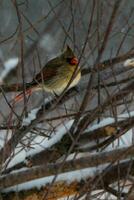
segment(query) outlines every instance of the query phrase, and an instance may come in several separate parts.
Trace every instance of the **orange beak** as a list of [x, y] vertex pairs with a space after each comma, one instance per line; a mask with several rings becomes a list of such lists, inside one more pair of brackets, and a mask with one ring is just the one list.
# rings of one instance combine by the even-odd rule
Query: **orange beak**
[[78, 63], [78, 59], [75, 57], [71, 59], [70, 64], [73, 65], [77, 65]]

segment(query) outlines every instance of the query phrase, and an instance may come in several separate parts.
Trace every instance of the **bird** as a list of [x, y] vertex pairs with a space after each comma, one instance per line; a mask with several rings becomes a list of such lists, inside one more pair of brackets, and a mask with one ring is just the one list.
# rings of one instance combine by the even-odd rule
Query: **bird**
[[[65, 50], [58, 56], [54, 58], [47, 62], [47, 63], [41, 70], [33, 79], [30, 83], [26, 84], [25, 96], [26, 95], [31, 95], [33, 92], [38, 91], [43, 89], [43, 90], [47, 92], [52, 93], [58, 96], [59, 95], [66, 89], [68, 90], [73, 87], [77, 85], [81, 78], [81, 71], [79, 66], [78, 65], [79, 63], [77, 58], [72, 49], [67, 45]], [[24, 92], [19, 94], [14, 98], [14, 101], [17, 102], [21, 101], [24, 97]]]

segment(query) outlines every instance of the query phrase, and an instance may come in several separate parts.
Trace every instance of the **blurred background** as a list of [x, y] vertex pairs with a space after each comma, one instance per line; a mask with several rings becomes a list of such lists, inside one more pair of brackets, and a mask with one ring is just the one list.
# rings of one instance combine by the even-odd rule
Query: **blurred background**
[[[50, 59], [60, 54], [65, 48], [67, 44], [73, 49], [80, 60], [80, 65], [81, 69], [87, 68], [90, 70], [95, 63], [106, 31], [115, 1], [107, 1], [73, 0], [52, 1], [46, 0], [47, 1], [41, 0], [37, 1], [35, 0], [17, 1], [19, 12], [19, 17], [13, 1], [8, 0], [4, 1], [0, 0], [0, 17], [1, 21], [0, 32], [0, 69], [3, 70], [5, 62], [9, 61], [9, 59], [16, 58], [22, 59], [23, 56], [24, 67], [23, 71], [21, 65], [17, 66], [16, 72], [7, 77], [6, 84], [23, 82], [23, 78], [25, 83], [30, 82], [40, 70], [47, 62]], [[110, 32], [108, 41], [101, 57], [100, 61], [106, 60], [129, 51], [133, 48], [133, 0], [129, 0], [127, 1], [122, 1], [113, 26]], [[79, 86], [80, 95], [78, 94], [75, 102], [73, 105], [74, 110], [78, 107], [86, 87], [90, 74], [81, 79]], [[40, 98], [43, 98], [40, 91], [39, 93], [33, 94], [29, 101], [30, 101], [29, 105], [37, 106], [40, 102]], [[115, 81], [114, 72], [111, 71], [116, 70], [117, 66], [116, 65], [102, 73], [98, 72], [102, 78], [107, 77], [107, 74], [111, 74], [109, 80]], [[2, 97], [1, 102], [1, 115], [5, 114], [5, 101]], [[117, 79], [128, 77], [133, 75], [133, 70], [129, 73], [122, 73]], [[101, 96], [102, 102], [105, 98], [106, 94], [105, 90], [101, 90]], [[91, 107], [96, 105], [97, 101], [97, 95], [94, 100], [90, 104]], [[12, 99], [15, 94], [7, 94], [7, 98]], [[97, 83], [98, 79], [98, 73], [94, 78], [93, 82]], [[118, 66], [118, 69], [123, 67], [121, 62]], [[45, 97], [49, 95], [45, 93]], [[22, 77], [22, 70], [24, 74]], [[20, 109], [20, 103], [19, 106], [17, 105]], [[111, 92], [112, 88], [110, 88]]]
[[[1, 92], [0, 97], [0, 143], [1, 147], [7, 144], [8, 139], [15, 135], [18, 130], [22, 131], [22, 135], [17, 141], [13, 138], [16, 143], [10, 146], [14, 153], [11, 157], [9, 152], [10, 160], [4, 170], [17, 164], [24, 161], [27, 156], [35, 154], [50, 148], [52, 151], [56, 152], [52, 146], [59, 142], [58, 146], [54, 146], [58, 152], [63, 142], [63, 148], [58, 157], [52, 156], [51, 161], [56, 162], [66, 155], [70, 146], [75, 141], [74, 132], [78, 133], [82, 126], [81, 122], [83, 118], [89, 120], [87, 124], [80, 134], [80, 140], [77, 140], [71, 153], [85, 152], [84, 156], [91, 151], [100, 152], [104, 150], [112, 150], [116, 147], [122, 147], [129, 145], [133, 145], [133, 123], [133, 91], [128, 87], [130, 83], [133, 83], [134, 74], [133, 65], [131, 66], [124, 64], [128, 58], [133, 58], [134, 44], [134, 0], [128, 0], [53, 0], [0, 0], [0, 78], [5, 70], [9, 68], [9, 72], [0, 83]], [[59, 103], [54, 108], [52, 107], [55, 96], [44, 91], [35, 92], [31, 96], [20, 102], [14, 104], [12, 100], [18, 94], [17, 87], [18, 84], [23, 84], [22, 91], [24, 91], [24, 86], [33, 80], [35, 76], [45, 65], [48, 61], [63, 52], [67, 45], [72, 48], [79, 60], [79, 64], [82, 73], [82, 77], [76, 88], [69, 91], [70, 93], [65, 94], [66, 99]], [[43, 113], [41, 120], [37, 120], [35, 124], [27, 130], [24, 136], [22, 127], [30, 124], [28, 117], [31, 119], [39, 117], [41, 112]], [[106, 128], [107, 124], [112, 124], [112, 129], [110, 127], [101, 134], [101, 128]], [[75, 120], [78, 122], [71, 133], [70, 128]], [[84, 104], [84, 99], [90, 90], [86, 103]], [[105, 141], [104, 146], [98, 145], [100, 141]], [[62, 135], [57, 139], [52, 140], [57, 134]], [[49, 156], [48, 152], [44, 160], [46, 163]], [[16, 88], [9, 90], [13, 84], [16, 84]], [[118, 138], [124, 134], [128, 135], [122, 139]], [[113, 138], [108, 142], [104, 140], [108, 138]], [[102, 105], [106, 100], [108, 104]], [[43, 109], [38, 113], [42, 105]], [[93, 132], [96, 128], [99, 132]], [[108, 131], [112, 135], [106, 135]], [[121, 124], [120, 119], [125, 121]], [[51, 103], [47, 109], [48, 102]], [[86, 104], [85, 108], [80, 106]], [[95, 133], [97, 136], [92, 135], [91, 133]], [[124, 92], [120, 93], [124, 87]], [[11, 69], [12, 64], [15, 68]], [[68, 138], [64, 139], [65, 134]], [[36, 116], [36, 110], [39, 115]], [[41, 156], [39, 161], [43, 160]], [[111, 97], [115, 95], [115, 99]], [[112, 143], [116, 139], [116, 143]], [[21, 157], [19, 153], [23, 153]], [[128, 129], [131, 132], [127, 133]]]

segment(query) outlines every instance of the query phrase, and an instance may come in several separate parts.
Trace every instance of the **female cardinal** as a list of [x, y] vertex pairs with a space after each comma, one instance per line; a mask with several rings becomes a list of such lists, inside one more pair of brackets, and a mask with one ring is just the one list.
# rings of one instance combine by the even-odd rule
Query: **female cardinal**
[[[79, 81], [81, 77], [81, 75], [80, 68], [76, 65], [78, 65], [78, 60], [74, 54], [72, 50], [68, 45], [66, 49], [61, 55], [49, 61], [43, 68], [35, 77], [31, 83], [26, 84], [26, 88], [25, 95], [31, 95], [33, 91], [37, 91], [43, 89], [48, 92], [54, 93], [58, 95], [63, 92], [64, 89], [68, 86], [67, 90], [68, 89], [75, 86]], [[23, 94], [21, 93], [15, 97], [15, 102], [17, 102], [23, 99]]]

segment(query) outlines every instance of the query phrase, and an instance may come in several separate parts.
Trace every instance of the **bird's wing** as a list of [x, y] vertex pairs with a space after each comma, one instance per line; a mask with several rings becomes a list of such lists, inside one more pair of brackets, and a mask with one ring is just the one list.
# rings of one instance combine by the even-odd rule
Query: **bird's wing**
[[57, 73], [57, 69], [54, 70], [53, 68], [47, 68], [42, 70], [36, 75], [37, 76], [33, 79], [40, 83], [42, 81], [47, 81], [48, 79], [48, 81], [54, 77], [55, 77]]
[[40, 83], [40, 82], [44, 81], [48, 81], [52, 79], [53, 77], [57, 76], [58, 70], [60, 66], [62, 66], [63, 63], [57, 58], [53, 59], [47, 63], [43, 69], [35, 76], [34, 80]]

